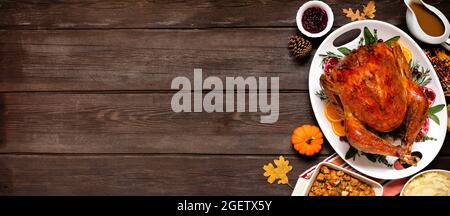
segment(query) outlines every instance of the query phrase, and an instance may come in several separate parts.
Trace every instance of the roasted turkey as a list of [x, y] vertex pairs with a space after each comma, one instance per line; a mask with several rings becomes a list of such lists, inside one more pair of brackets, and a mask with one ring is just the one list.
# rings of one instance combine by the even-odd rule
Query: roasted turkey
[[[328, 98], [343, 117], [346, 137], [350, 145], [363, 152], [398, 157], [404, 162], [413, 166], [419, 160], [411, 155], [412, 146], [427, 117], [428, 107], [427, 99], [420, 86], [412, 80], [409, 64], [406, 60], [398, 43], [394, 42], [389, 45], [380, 42], [375, 44], [362, 46], [355, 50], [339, 61], [335, 68], [328, 75], [324, 74], [320, 77], [320, 82]], [[395, 131], [403, 126], [403, 132], [401, 145], [395, 145], [390, 141], [381, 137], [380, 134]]]

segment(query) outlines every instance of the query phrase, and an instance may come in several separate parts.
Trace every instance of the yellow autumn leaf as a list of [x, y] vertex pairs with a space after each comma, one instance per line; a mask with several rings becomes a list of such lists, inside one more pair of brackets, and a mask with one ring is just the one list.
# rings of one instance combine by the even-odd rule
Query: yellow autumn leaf
[[289, 184], [289, 179], [288, 181], [287, 173], [291, 171], [293, 167], [289, 165], [289, 161], [287, 160], [282, 156], [280, 156], [278, 160], [276, 158], [274, 161], [276, 167], [271, 163], [268, 164], [263, 166], [263, 170], [265, 171], [263, 175], [268, 178], [267, 180], [271, 185], [274, 181], [278, 180], [277, 184]]
[[280, 179], [278, 182], [278, 184], [286, 184], [288, 183], [288, 179], [287, 174], [289, 172], [293, 169], [293, 167], [289, 165], [289, 161], [287, 160], [282, 156], [280, 156], [278, 160], [274, 160], [275, 165], [276, 165], [278, 170]]
[[376, 8], [375, 3], [374, 1], [370, 1], [367, 5], [368, 6], [363, 6], [363, 12], [364, 16], [365, 16], [369, 18], [373, 19], [375, 16], [376, 9], [374, 8]]
[[375, 16], [376, 9], [375, 2], [373, 1], [369, 1], [367, 5], [363, 5], [363, 9], [361, 13], [359, 9], [358, 8], [355, 12], [352, 8], [344, 9], [342, 9], [343, 12], [346, 16], [347, 17], [351, 19], [351, 21], [360, 20], [365, 20], [363, 19], [369, 18], [373, 19]]
[[264, 165], [263, 168], [266, 172], [263, 175], [266, 177], [268, 177], [267, 181], [271, 184], [277, 179], [278, 174], [276, 172], [274, 167], [272, 163], [267, 164], [269, 165]]
[[359, 10], [357, 10], [354, 12], [352, 8], [347, 8], [349, 9], [343, 9], [343, 12], [346, 16], [347, 17], [351, 19], [351, 21], [359, 20], [363, 20], [365, 19], [364, 16], [362, 16]]

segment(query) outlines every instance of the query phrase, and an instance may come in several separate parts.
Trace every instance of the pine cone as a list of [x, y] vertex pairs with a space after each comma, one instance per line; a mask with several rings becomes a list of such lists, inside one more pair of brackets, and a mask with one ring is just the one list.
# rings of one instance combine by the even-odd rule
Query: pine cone
[[289, 41], [288, 46], [290, 50], [292, 55], [296, 58], [300, 60], [304, 58], [310, 54], [312, 50], [312, 43], [309, 41], [305, 39], [300, 36], [291, 36], [289, 39]]

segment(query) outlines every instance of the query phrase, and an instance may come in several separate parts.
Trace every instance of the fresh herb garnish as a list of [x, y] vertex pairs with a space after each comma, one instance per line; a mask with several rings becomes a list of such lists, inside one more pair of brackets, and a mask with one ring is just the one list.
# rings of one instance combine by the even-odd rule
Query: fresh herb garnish
[[436, 113], [440, 112], [445, 106], [445, 104], [440, 104], [435, 106], [434, 106], [429, 109], [428, 111], [428, 115], [433, 121], [439, 125], [440, 125], [440, 121], [438, 117], [437, 118]]
[[387, 161], [386, 156], [382, 155], [378, 155], [378, 159], [377, 160], [378, 162], [383, 164], [387, 166], [388, 167], [392, 167], [392, 164], [391, 164]]
[[434, 106], [429, 109], [429, 113], [433, 113], [433, 114], [438, 112], [442, 110], [445, 106], [444, 104], [441, 104]]
[[[387, 167], [391, 167], [392, 165], [387, 161], [386, 156], [382, 155], [366, 153], [362, 152], [361, 154], [365, 156], [368, 160], [374, 163], [378, 162], [383, 164], [387, 166]], [[351, 159], [355, 160], [356, 156], [360, 156], [360, 154], [358, 150], [352, 146], [351, 145], [345, 156], [345, 159]]]
[[351, 50], [345, 47], [341, 47], [336, 49], [344, 55], [347, 55], [351, 53]]
[[345, 156], [345, 159], [347, 159], [353, 158], [354, 161], [357, 154], [359, 155], [358, 152], [358, 150], [352, 146], [351, 145]]
[[430, 70], [428, 69], [426, 69], [419, 65], [417, 62], [411, 61], [410, 64], [410, 68], [412, 76], [412, 80], [418, 84], [422, 86], [424, 86], [428, 84], [431, 80], [430, 74]]
[[430, 137], [426, 135], [419, 140], [416, 142], [424, 142], [429, 140], [433, 141], [437, 141], [437, 139], [432, 137]]
[[322, 89], [318, 91], [316, 91], [315, 95], [319, 97], [320, 99], [320, 100], [324, 101], [328, 99], [328, 98], [323, 89]]
[[376, 43], [378, 41], [377, 30], [378, 29], [374, 29], [373, 31], [374, 33], [373, 35]]
[[358, 47], [360, 47], [364, 45], [364, 37], [361, 37], [358, 43]]
[[400, 38], [400, 36], [397, 36], [393, 37], [385, 41], [385, 43], [389, 46], [390, 46], [392, 42], [398, 41]]
[[330, 51], [326, 52], [326, 54], [319, 54], [320, 57], [331, 58], [338, 58], [338, 59], [343, 57], [343, 56], [336, 54]]
[[389, 167], [393, 166], [387, 161], [386, 156], [382, 155], [366, 153], [363, 152], [362, 154], [366, 156], [366, 158], [370, 160], [370, 161], [375, 163], [376, 162], [382, 163], [383, 164]]
[[376, 162], [377, 160], [376, 156], [374, 154], [364, 153], [365, 152], [361, 153], [368, 159], [372, 162]]
[[365, 45], [371, 45], [376, 43], [377, 41], [377, 40], [367, 27], [364, 27], [364, 35]]

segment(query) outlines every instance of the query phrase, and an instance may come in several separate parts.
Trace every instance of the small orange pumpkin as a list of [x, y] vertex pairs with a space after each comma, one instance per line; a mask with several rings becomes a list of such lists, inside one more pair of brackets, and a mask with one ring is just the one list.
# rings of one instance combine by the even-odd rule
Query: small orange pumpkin
[[304, 155], [311, 156], [317, 153], [321, 150], [323, 142], [323, 135], [318, 127], [311, 125], [304, 125], [295, 129], [292, 133], [291, 138], [291, 142], [293, 146], [299, 153]]

